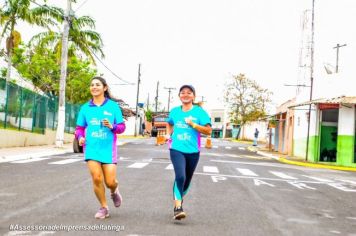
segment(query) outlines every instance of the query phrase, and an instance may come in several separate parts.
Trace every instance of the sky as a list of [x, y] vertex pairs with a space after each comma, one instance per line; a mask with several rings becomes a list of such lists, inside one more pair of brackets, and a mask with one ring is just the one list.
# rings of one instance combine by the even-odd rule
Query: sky
[[[128, 1], [116, 0], [79, 0], [72, 7], [76, 15], [88, 15], [96, 19], [96, 29], [102, 36], [104, 43], [104, 52], [106, 56], [102, 62], [123, 79], [136, 85], [124, 85], [98, 62], [99, 71], [109, 81], [111, 93], [127, 102], [131, 107], [135, 107], [137, 86], [138, 64], [141, 64], [141, 78], [139, 102], [146, 102], [149, 95], [151, 105], [155, 97], [157, 81], [159, 81], [159, 101], [166, 109], [168, 105], [168, 90], [164, 87], [173, 87], [170, 107], [179, 105], [178, 90], [181, 85], [190, 84], [195, 87], [198, 101], [204, 97], [206, 109], [226, 107], [223, 101], [224, 85], [235, 75], [243, 73], [250, 79], [255, 80], [260, 86], [273, 92], [273, 106], [277, 106], [295, 95], [296, 88], [285, 84], [296, 85], [300, 75], [299, 58], [302, 41], [302, 15], [305, 10], [311, 9], [312, 0], [184, 0], [177, 1], [169, 0], [132, 0]], [[348, 45], [340, 49], [340, 70], [348, 71], [351, 76], [356, 73], [353, 65], [356, 53], [356, 28], [352, 22], [356, 22], [356, 0], [315, 0], [315, 77], [325, 77], [324, 63], [335, 65], [336, 56], [334, 47], [338, 43]], [[18, 25], [24, 39], [29, 39], [36, 30], [26, 25]], [[49, 0], [49, 3], [66, 8], [66, 0]], [[308, 83], [308, 75], [304, 82]]]

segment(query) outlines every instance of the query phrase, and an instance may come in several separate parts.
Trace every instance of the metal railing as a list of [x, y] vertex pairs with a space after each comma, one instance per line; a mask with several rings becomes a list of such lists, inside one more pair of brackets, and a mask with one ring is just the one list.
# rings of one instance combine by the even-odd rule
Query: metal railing
[[[6, 84], [5, 79], [0, 78], [0, 128], [39, 133], [44, 134], [46, 128], [55, 130], [57, 126], [58, 97], [42, 95], [35, 92], [17, 85], [13, 83], [9, 82], [7, 92], [6, 89]], [[69, 133], [73, 133], [76, 125], [76, 118], [81, 105], [66, 103], [65, 124], [65, 131]]]

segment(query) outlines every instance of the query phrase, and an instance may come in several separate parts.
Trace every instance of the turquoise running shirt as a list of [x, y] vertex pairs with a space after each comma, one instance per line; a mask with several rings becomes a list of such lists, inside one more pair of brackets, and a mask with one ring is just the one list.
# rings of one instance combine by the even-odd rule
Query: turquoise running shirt
[[117, 103], [107, 98], [101, 106], [95, 105], [92, 101], [86, 102], [81, 108], [77, 120], [77, 126], [85, 127], [85, 141], [84, 152], [85, 160], [94, 160], [103, 163], [109, 164], [113, 163], [117, 163], [117, 150], [116, 145], [117, 135], [111, 130], [107, 127], [102, 124], [102, 120], [106, 117], [112, 125], [118, 124], [124, 122], [122, 114], [120, 109]]
[[185, 118], [191, 118], [192, 122], [202, 126], [206, 126], [207, 124], [211, 124], [210, 118], [207, 112], [199, 106], [194, 105], [191, 110], [187, 111], [183, 111], [181, 106], [176, 107], [171, 110], [168, 119], [168, 123], [173, 126], [173, 132], [171, 137], [172, 139], [170, 148], [184, 153], [196, 153], [200, 151], [201, 140], [200, 134], [197, 130], [193, 128], [185, 122]]

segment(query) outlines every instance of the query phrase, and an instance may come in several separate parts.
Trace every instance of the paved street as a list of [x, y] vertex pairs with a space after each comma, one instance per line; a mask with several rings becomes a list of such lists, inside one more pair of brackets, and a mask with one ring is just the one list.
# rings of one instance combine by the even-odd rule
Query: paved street
[[[110, 199], [109, 204], [111, 217], [104, 220], [97, 220], [93, 217], [99, 206], [93, 192], [90, 177], [82, 155], [69, 154], [0, 163], [0, 235], [67, 235], [66, 228], [71, 227], [69, 234], [78, 234], [73, 227], [88, 227], [87, 231], [81, 228], [80, 234], [97, 235], [99, 229], [101, 234], [108, 235], [120, 230], [120, 235], [350, 235], [356, 235], [356, 173], [322, 169], [314, 169], [283, 164], [276, 161], [253, 153], [247, 150], [247, 145], [223, 141], [213, 140], [213, 149], [202, 148], [201, 158], [194, 177], [191, 189], [184, 201], [184, 208], [187, 213], [187, 219], [180, 221], [173, 221], [172, 190], [174, 172], [170, 163], [167, 146], [154, 146], [155, 139], [142, 139], [133, 141], [118, 148], [120, 159], [118, 166], [118, 176], [123, 197], [122, 207], [115, 209]], [[34, 227], [51, 226], [63, 227], [61, 231], [57, 229], [50, 230], [26, 231], [18, 227]]]

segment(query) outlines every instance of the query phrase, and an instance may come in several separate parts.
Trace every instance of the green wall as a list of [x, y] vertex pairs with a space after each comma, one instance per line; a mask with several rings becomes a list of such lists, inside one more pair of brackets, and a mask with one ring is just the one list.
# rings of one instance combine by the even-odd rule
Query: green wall
[[354, 166], [354, 136], [346, 135], [339, 135], [337, 141], [337, 164], [344, 166]]

